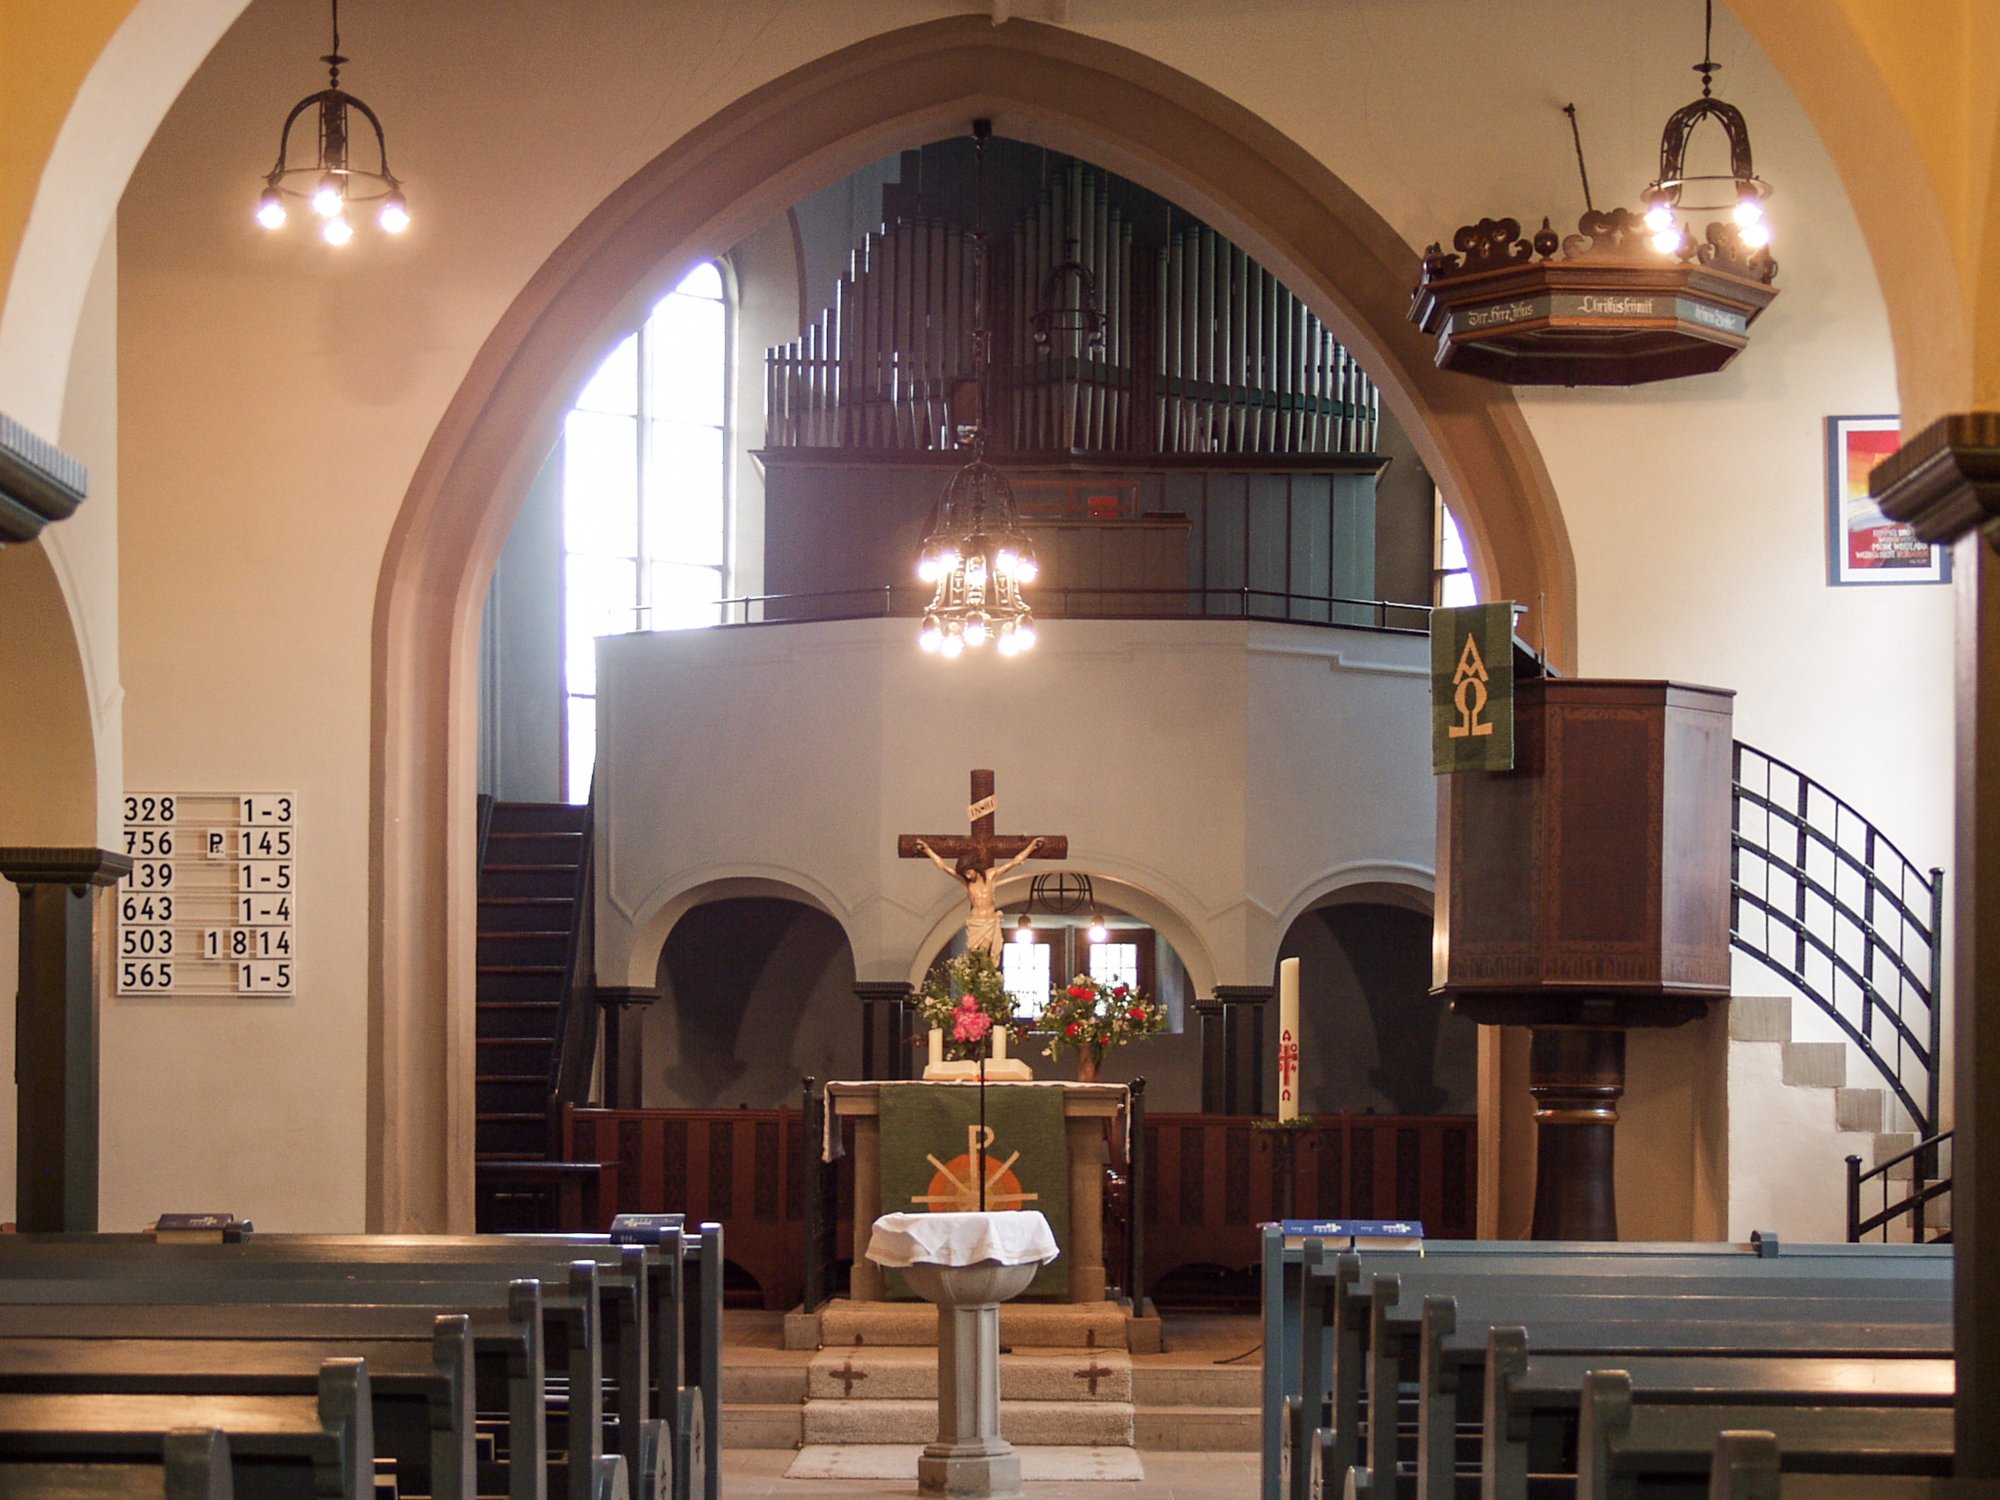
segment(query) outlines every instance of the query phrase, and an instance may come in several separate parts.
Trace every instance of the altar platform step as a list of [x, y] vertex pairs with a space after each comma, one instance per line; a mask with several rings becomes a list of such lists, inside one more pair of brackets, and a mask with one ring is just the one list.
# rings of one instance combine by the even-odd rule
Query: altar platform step
[[[1134, 1364], [1124, 1350], [1066, 1349], [1001, 1355], [1001, 1396], [1004, 1401], [1091, 1401], [1132, 1403]], [[806, 1395], [809, 1400], [935, 1400], [937, 1391], [937, 1353], [929, 1348], [879, 1348], [875, 1349], [830, 1349], [821, 1351], [808, 1364]]]
[[[1081, 1303], [1025, 1303], [1016, 1301], [1001, 1305], [1000, 1335], [1003, 1346], [1011, 1348], [1128, 1349], [1128, 1317], [1120, 1305], [1109, 1302]], [[887, 1347], [937, 1347], [937, 1316], [935, 1307], [925, 1302], [858, 1303], [836, 1298], [817, 1314], [817, 1343], [821, 1348]]]
[[[804, 1432], [807, 1445], [917, 1444], [935, 1441], [939, 1419], [935, 1396], [922, 1399], [808, 1399], [804, 1408]], [[1019, 1444], [1047, 1446], [1133, 1447], [1135, 1416], [1132, 1403], [1103, 1400], [1017, 1400], [1003, 1396], [1002, 1427], [1009, 1441]]]

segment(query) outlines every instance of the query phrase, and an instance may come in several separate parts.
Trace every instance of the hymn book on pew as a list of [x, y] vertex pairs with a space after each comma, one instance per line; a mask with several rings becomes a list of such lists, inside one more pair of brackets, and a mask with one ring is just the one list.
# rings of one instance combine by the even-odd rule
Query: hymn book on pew
[[1421, 1222], [1409, 1220], [1328, 1220], [1286, 1219], [1263, 1224], [1260, 1228], [1276, 1227], [1281, 1230], [1286, 1248], [1299, 1248], [1308, 1239], [1336, 1242], [1335, 1248], [1350, 1250], [1390, 1250], [1423, 1252], [1424, 1232]]
[[250, 1221], [238, 1221], [232, 1213], [161, 1213], [152, 1228], [153, 1237], [157, 1243], [240, 1243], [254, 1231]]

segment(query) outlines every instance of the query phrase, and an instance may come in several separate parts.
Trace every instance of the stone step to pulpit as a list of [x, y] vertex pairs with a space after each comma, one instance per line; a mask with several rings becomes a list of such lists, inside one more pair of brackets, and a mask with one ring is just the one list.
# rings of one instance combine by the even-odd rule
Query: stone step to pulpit
[[[1086, 1303], [1025, 1303], [1016, 1301], [1003, 1304], [1000, 1310], [1000, 1339], [1005, 1348], [1127, 1349], [1127, 1316], [1119, 1305], [1106, 1301]], [[927, 1302], [909, 1301], [856, 1303], [844, 1298], [829, 1302], [819, 1315], [818, 1342], [825, 1349], [861, 1347], [937, 1347], [937, 1310]]]
[[[1134, 1446], [1135, 1414], [1130, 1401], [1014, 1400], [1002, 1397], [1001, 1428], [1004, 1436], [1016, 1445], [1126, 1447]], [[808, 1444], [905, 1444], [933, 1442], [937, 1434], [938, 1412], [935, 1399], [858, 1399], [808, 1399], [804, 1408], [804, 1441]]]
[[[1091, 1401], [1132, 1403], [1134, 1388], [1132, 1359], [1125, 1351], [1086, 1348], [1003, 1354], [1000, 1363], [1002, 1401]], [[936, 1400], [937, 1391], [937, 1356], [934, 1350], [917, 1348], [823, 1349], [808, 1365], [806, 1394], [809, 1400]]]

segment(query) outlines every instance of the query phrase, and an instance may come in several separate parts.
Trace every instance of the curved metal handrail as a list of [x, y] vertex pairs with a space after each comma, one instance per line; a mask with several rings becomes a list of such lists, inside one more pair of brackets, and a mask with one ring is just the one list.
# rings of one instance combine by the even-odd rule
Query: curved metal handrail
[[1942, 869], [1921, 870], [1854, 807], [1793, 766], [1739, 741], [1735, 745], [1732, 824], [1732, 946], [1765, 964], [1828, 1015], [1881, 1076], [1923, 1137], [1938, 1129], [1940, 1092]]
[[[1926, 1138], [1863, 1172], [1858, 1154], [1846, 1157], [1848, 1176], [1848, 1242], [1859, 1243], [1866, 1235], [1880, 1231], [1886, 1243], [1891, 1227], [1900, 1219], [1908, 1219], [1908, 1229], [1913, 1243], [1948, 1243], [1953, 1237], [1949, 1225], [1934, 1233], [1927, 1232], [1926, 1217], [1936, 1222], [1936, 1211], [1926, 1212], [1928, 1206], [1950, 1197], [1954, 1173], [1944, 1162], [1952, 1150], [1953, 1132], [1947, 1131]], [[1890, 1202], [1891, 1169], [1910, 1162], [1909, 1189], [1903, 1198]], [[1883, 1207], [1876, 1213], [1864, 1216], [1861, 1209], [1865, 1186], [1879, 1180]]]

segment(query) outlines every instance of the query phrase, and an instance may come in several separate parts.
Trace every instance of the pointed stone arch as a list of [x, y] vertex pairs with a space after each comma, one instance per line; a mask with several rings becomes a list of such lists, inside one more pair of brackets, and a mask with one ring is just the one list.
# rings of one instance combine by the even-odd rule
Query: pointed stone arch
[[1549, 599], [1549, 652], [1561, 663], [1573, 653], [1575, 574], [1554, 491], [1510, 392], [1436, 370], [1429, 345], [1403, 318], [1418, 258], [1384, 220], [1309, 153], [1227, 97], [1137, 53], [1054, 28], [963, 17], [893, 32], [824, 57], [738, 100], [663, 152], [587, 217], [535, 275], [489, 336], [435, 434], [406, 496], [380, 572], [374, 626], [370, 1225], [381, 1229], [468, 1224], [471, 1198], [473, 872], [451, 852], [471, 847], [475, 648], [481, 599], [514, 512], [558, 418], [611, 332], [698, 259], [716, 254], [809, 192], [897, 149], [961, 132], [975, 115], [993, 118], [997, 132], [1085, 156], [1187, 205], [1286, 280], [1363, 360], [1468, 526], [1475, 564], [1490, 592]]

